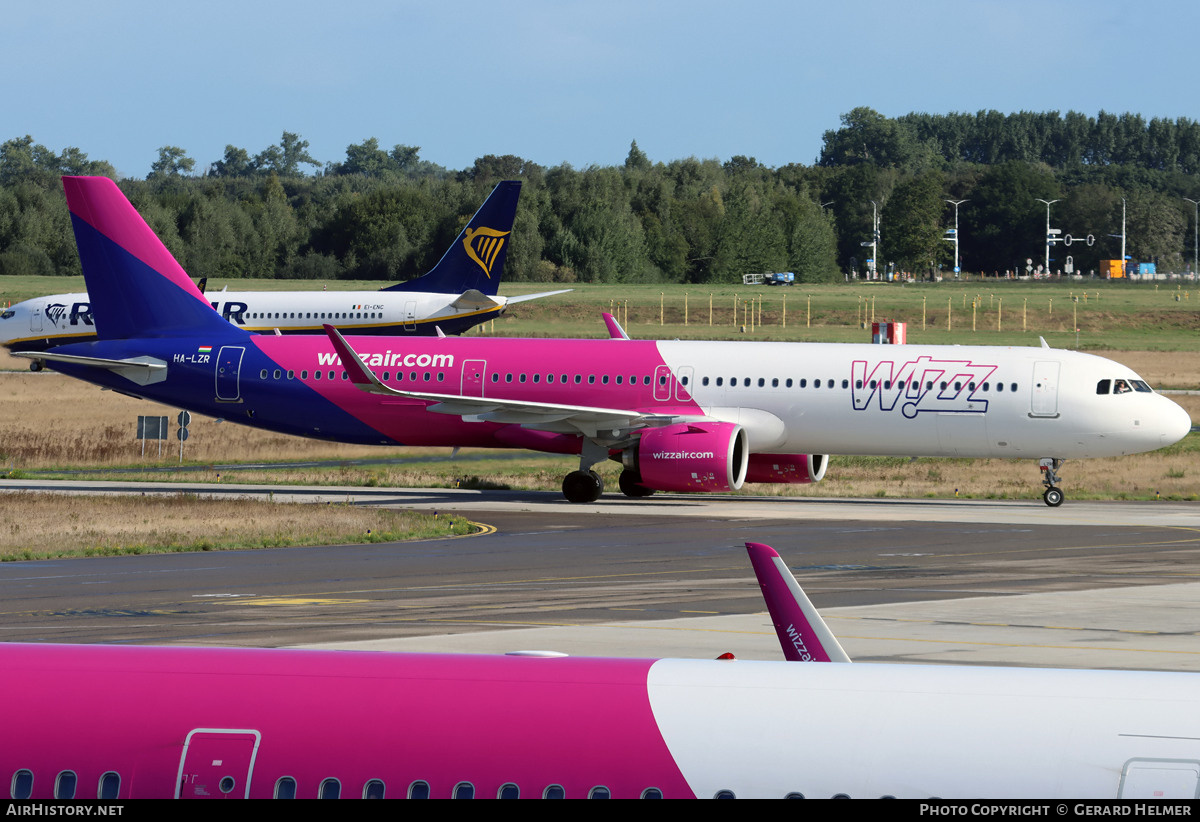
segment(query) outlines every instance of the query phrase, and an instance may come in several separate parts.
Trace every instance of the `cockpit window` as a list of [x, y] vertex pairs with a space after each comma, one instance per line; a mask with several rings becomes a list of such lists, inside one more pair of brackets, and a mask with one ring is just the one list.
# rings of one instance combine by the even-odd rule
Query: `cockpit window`
[[1131, 382], [1135, 391], [1145, 393], [1153, 393], [1153, 391], [1148, 384], [1140, 380], [1132, 380]]
[[11, 309], [0, 312], [0, 319], [6, 319], [10, 318], [14, 316], [16, 312]]
[[1129, 383], [1129, 382], [1123, 379], [1119, 379], [1114, 382], [1113, 393], [1116, 394], [1122, 394], [1131, 392], [1132, 388]]
[[1111, 380], [1107, 379], [1103, 379], [1098, 382], [1096, 392], [1099, 395], [1105, 395], [1110, 393], [1111, 384]]

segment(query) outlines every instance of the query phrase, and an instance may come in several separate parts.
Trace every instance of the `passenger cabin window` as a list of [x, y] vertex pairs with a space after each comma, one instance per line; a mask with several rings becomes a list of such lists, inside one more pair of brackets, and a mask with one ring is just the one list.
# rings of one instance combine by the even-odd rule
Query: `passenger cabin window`
[[452, 799], [474, 799], [475, 791], [473, 784], [468, 782], [461, 782], [454, 786], [452, 794]]
[[663, 794], [661, 790], [656, 788], [647, 788], [642, 792], [641, 797], [643, 799], [663, 799]]
[[120, 775], [114, 772], [106, 772], [100, 778], [98, 786], [98, 799], [115, 799], [119, 798], [120, 786]]
[[428, 783], [423, 781], [415, 781], [409, 787], [407, 794], [409, 799], [430, 799], [430, 788]]
[[373, 779], [367, 782], [364, 787], [363, 794], [363, 799], [383, 799], [385, 791], [384, 784], [381, 780]]
[[294, 778], [285, 776], [280, 778], [275, 784], [273, 797], [276, 799], [296, 799], [296, 782]]
[[611, 792], [606, 786], [596, 786], [589, 791], [588, 798], [591, 799], [611, 799]]
[[543, 791], [543, 799], [565, 799], [565, 789], [560, 785], [550, 785]]
[[20, 769], [14, 773], [10, 788], [10, 796], [14, 799], [29, 799], [32, 793], [33, 779], [33, 775], [31, 771], [27, 769]]
[[77, 777], [75, 773], [71, 771], [63, 771], [57, 775], [54, 795], [56, 799], [74, 799], [77, 785]]
[[340, 781], [334, 778], [330, 778], [322, 781], [319, 788], [318, 799], [336, 799], [340, 798]]
[[520, 794], [519, 787], [512, 783], [507, 783], [501, 786], [497, 794], [497, 799], [519, 799]]

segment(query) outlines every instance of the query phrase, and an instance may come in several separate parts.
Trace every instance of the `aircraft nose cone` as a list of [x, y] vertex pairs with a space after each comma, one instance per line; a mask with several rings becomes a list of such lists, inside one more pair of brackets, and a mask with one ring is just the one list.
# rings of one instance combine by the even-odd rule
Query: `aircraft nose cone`
[[1160, 439], [1162, 447], [1173, 444], [1181, 440], [1191, 431], [1192, 421], [1187, 411], [1173, 401], [1167, 400], [1169, 406], [1163, 415], [1162, 433]]

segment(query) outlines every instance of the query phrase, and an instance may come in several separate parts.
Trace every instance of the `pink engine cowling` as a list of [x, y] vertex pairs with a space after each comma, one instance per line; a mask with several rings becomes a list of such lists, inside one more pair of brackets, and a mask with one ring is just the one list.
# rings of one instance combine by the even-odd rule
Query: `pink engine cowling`
[[798, 454], [752, 454], [749, 458], [749, 463], [745, 481], [752, 483], [781, 483], [800, 484], [815, 483], [823, 480], [828, 464], [828, 455]]
[[640, 483], [652, 490], [682, 492], [723, 492], [740, 488], [745, 480], [748, 465], [747, 436], [741, 425], [721, 422], [697, 422], [680, 424], [649, 430], [642, 434], [638, 443], [622, 453], [622, 462], [640, 475]]

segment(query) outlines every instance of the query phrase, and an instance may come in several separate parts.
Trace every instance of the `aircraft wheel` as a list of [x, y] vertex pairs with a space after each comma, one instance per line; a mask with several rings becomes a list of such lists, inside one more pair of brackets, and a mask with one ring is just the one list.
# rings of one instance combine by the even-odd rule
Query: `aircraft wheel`
[[592, 502], [598, 499], [603, 491], [603, 481], [596, 472], [573, 471], [564, 478], [562, 488], [564, 497], [571, 502]]
[[40, 361], [34, 360], [29, 363], [29, 370], [32, 372], [39, 372], [43, 369], [43, 365]]
[[1050, 485], [1044, 493], [1043, 498], [1046, 505], [1052, 507], [1059, 507], [1063, 502], [1065, 497], [1061, 489]]
[[636, 472], [628, 470], [623, 470], [619, 477], [619, 486], [622, 493], [631, 498], [642, 498], [650, 496], [655, 493], [654, 489], [649, 488], [641, 484], [640, 474]]

